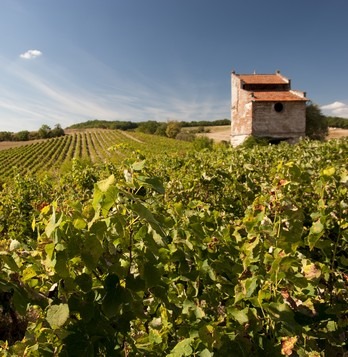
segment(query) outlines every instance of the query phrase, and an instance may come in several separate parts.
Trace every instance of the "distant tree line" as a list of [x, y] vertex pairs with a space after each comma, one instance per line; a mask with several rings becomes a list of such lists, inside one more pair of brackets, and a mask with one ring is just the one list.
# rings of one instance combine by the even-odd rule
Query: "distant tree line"
[[[163, 134], [167, 123], [165, 122], [159, 122], [151, 120], [143, 122], [119, 121], [112, 121], [100, 120], [96, 119], [94, 120], [90, 120], [82, 123], [74, 124], [66, 129], [77, 129], [100, 128], [109, 129], [130, 130], [141, 129], [138, 131], [142, 131], [154, 134], [157, 130]], [[213, 121], [192, 121], [188, 122], [182, 121], [178, 122], [180, 125], [180, 127], [201, 127], [229, 125], [232, 123], [229, 119], [220, 119]]]
[[[141, 132], [149, 134], [164, 136], [171, 138], [175, 138], [181, 140], [190, 141], [194, 141], [195, 137], [194, 133], [195, 134], [200, 133], [209, 132], [209, 127], [207, 130], [206, 127], [227, 125], [231, 125], [231, 121], [227, 119], [211, 121], [190, 121], [192, 122], [176, 121], [162, 122], [152, 121], [140, 122], [135, 130]], [[182, 131], [181, 129], [185, 127], [186, 128], [191, 127], [195, 129]]]
[[182, 127], [200, 127], [219, 126], [223, 126], [232, 124], [230, 119], [218, 119], [220, 120], [208, 121], [192, 121], [188, 122], [182, 121], [181, 124]]
[[181, 122], [176, 121], [164, 122], [151, 121], [148, 121], [139, 123], [135, 131], [142, 132], [148, 134], [163, 136], [171, 138], [176, 138], [176, 137], [180, 132], [182, 127]]
[[[113, 121], [97, 120], [98, 119], [72, 125], [67, 129], [77, 129], [100, 128], [109, 129], [132, 130], [149, 134], [163, 136], [171, 138], [175, 138], [183, 140], [191, 141], [195, 138], [193, 134], [198, 133], [206, 132], [210, 129], [205, 129], [205, 127], [215, 126], [230, 125], [232, 122], [228, 119], [221, 119], [213, 121], [192, 121], [188, 122], [182, 121], [178, 121], [160, 122], [152, 120], [142, 122], [120, 121]], [[184, 127], [190, 127], [197, 128], [190, 132], [180, 130]]]
[[328, 122], [329, 127], [333, 127], [337, 128], [348, 129], [348, 120], [347, 118], [335, 117], [328, 116], [326, 117]]
[[[205, 148], [207, 149], [211, 149], [213, 145], [213, 140], [203, 136], [196, 136], [195, 134], [203, 131], [191, 130], [182, 131], [183, 122], [174, 121], [164, 122], [149, 121], [140, 123], [136, 131], [137, 131], [149, 134], [163, 136], [174, 139], [193, 142], [193, 146], [195, 150], [201, 150]], [[199, 128], [203, 128], [200, 125]], [[201, 124], [203, 123], [199, 122]]]
[[15, 132], [1, 131], [0, 134], [0, 141], [26, 141], [40, 139], [44, 139], [62, 136], [66, 135], [60, 124], [56, 124], [52, 130], [48, 125], [42, 125], [38, 131], [29, 131], [25, 130], [14, 133]]
[[135, 123], [130, 121], [110, 121], [102, 120], [94, 119], [96, 120], [91, 120], [73, 125], [66, 129], [84, 129], [95, 128], [108, 129], [129, 130], [135, 129], [138, 127], [139, 123]]

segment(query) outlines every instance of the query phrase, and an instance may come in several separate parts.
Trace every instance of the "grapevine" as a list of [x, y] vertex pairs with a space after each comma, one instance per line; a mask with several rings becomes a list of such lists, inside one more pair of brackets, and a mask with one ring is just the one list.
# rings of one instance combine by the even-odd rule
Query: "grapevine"
[[[234, 149], [219, 145], [196, 152], [190, 143], [181, 142], [134, 133], [130, 137], [117, 132], [101, 131], [71, 135], [70, 148], [61, 142], [39, 148], [61, 163], [74, 151], [75, 158], [70, 169], [60, 181], [18, 176], [0, 192], [0, 294], [1, 322], [17, 333], [8, 334], [0, 329], [0, 350], [2, 355], [119, 356], [325, 356], [347, 354], [348, 268], [348, 169], [347, 165], [348, 139], [320, 143], [304, 140], [297, 144]], [[78, 159], [94, 152], [105, 158], [100, 152], [109, 153], [110, 160], [95, 166], [82, 165]], [[52, 165], [52, 160], [43, 161], [43, 165]]]

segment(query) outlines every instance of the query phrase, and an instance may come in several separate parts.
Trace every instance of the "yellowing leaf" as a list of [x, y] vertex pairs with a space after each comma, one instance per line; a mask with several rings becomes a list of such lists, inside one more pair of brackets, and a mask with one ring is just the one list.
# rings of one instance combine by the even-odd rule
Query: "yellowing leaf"
[[32, 221], [32, 223], [31, 227], [33, 232], [35, 231], [36, 225], [36, 221], [35, 216]]
[[311, 228], [311, 233], [315, 234], [319, 234], [323, 231], [324, 227], [322, 223], [319, 221], [318, 221], [314, 223]]
[[159, 331], [151, 329], [149, 335], [149, 339], [150, 343], [155, 344], [160, 344], [162, 342], [162, 338], [159, 332]]
[[10, 245], [9, 250], [12, 251], [19, 249], [21, 246], [20, 242], [18, 240], [14, 239], [12, 239]]
[[53, 259], [53, 257], [55, 245], [54, 243], [50, 243], [45, 245], [45, 248], [44, 248], [48, 258], [51, 260]]
[[22, 275], [22, 280], [25, 281], [30, 279], [36, 276], [37, 274], [33, 267], [32, 266], [28, 266], [30, 267], [25, 268]]
[[86, 227], [86, 223], [82, 218], [78, 218], [74, 220], [73, 224], [75, 228], [81, 230], [85, 228]]
[[281, 354], [287, 356], [291, 356], [293, 352], [293, 350], [297, 341], [297, 337], [295, 336], [293, 337], [285, 337], [282, 339], [282, 343]]
[[323, 170], [323, 174], [326, 176], [331, 176], [335, 174], [335, 168], [333, 167], [329, 167], [331, 168], [327, 168]]
[[115, 179], [114, 175], [112, 175], [107, 178], [107, 179], [99, 181], [97, 184], [97, 186], [101, 192], [106, 192], [109, 188], [115, 181]]
[[342, 173], [340, 180], [341, 183], [347, 183], [348, 181], [348, 174], [346, 173]]
[[319, 278], [321, 276], [321, 272], [320, 268], [319, 268], [314, 264], [308, 264], [310, 265], [306, 265], [303, 269], [304, 276], [308, 279], [311, 280]]

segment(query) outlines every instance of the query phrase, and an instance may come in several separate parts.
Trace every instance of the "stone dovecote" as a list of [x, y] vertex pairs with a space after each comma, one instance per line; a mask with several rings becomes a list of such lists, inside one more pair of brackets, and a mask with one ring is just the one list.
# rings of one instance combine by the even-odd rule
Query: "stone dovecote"
[[232, 88], [231, 115], [231, 142], [233, 146], [240, 145], [248, 136], [262, 137], [266, 137], [276, 141], [286, 140], [290, 142], [295, 142], [301, 137], [305, 135], [306, 107], [307, 98], [304, 92], [296, 91], [291, 89], [291, 81], [278, 71], [274, 74], [238, 74], [232, 72], [231, 84]]

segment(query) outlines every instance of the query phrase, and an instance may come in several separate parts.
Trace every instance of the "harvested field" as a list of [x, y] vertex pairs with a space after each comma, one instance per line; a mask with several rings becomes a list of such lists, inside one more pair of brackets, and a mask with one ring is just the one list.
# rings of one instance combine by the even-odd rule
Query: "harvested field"
[[[230, 139], [230, 133], [231, 129], [229, 125], [227, 126], [223, 126], [209, 127], [205, 128], [211, 131], [208, 133], [203, 134], [199, 134], [199, 135], [203, 135], [208, 137], [218, 142], [223, 141], [229, 141]], [[344, 137], [348, 137], [348, 129], [333, 128], [329, 128], [329, 132], [328, 139], [332, 139]]]
[[329, 129], [329, 134], [328, 139], [331, 139], [344, 137], [348, 137], [348, 129], [332, 128]]

